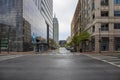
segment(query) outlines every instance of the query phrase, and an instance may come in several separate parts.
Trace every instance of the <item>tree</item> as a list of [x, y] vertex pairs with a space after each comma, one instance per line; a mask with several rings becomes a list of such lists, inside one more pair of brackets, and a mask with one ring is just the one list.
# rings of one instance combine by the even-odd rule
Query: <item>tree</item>
[[78, 37], [80, 36], [76, 35], [75, 35], [72, 40], [72, 42], [77, 44], [78, 42], [79, 44], [79, 38]]
[[79, 42], [85, 41], [89, 39], [90, 38], [90, 34], [86, 31], [84, 32], [83, 32], [80, 34], [79, 34], [78, 38]]
[[66, 43], [66, 47], [72, 46], [72, 41], [68, 43]]
[[77, 44], [78, 44], [89, 39], [90, 35], [87, 31], [85, 31], [79, 34], [80, 35], [75, 35], [72, 40], [72, 43]]

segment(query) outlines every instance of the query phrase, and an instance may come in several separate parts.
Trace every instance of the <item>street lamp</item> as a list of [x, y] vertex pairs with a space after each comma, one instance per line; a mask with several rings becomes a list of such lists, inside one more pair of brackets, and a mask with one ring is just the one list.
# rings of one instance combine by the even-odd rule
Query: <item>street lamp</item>
[[89, 48], [89, 40], [86, 40], [86, 47], [88, 51]]
[[9, 25], [8, 28], [8, 54], [10, 51], [10, 40], [11, 42], [10, 37], [10, 31], [11, 29]]
[[0, 32], [0, 54], [1, 52], [1, 40], [2, 32]]
[[99, 53], [101, 53], [101, 28], [99, 28]]

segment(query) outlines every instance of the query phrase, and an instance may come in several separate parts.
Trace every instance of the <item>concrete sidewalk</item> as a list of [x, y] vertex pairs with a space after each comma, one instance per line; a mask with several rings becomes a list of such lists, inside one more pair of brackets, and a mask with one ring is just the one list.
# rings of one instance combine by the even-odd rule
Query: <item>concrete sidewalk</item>
[[0, 54], [0, 58], [1, 56], [5, 56], [16, 55], [25, 55], [30, 54], [34, 54], [34, 52], [30, 51], [32, 52], [8, 52], [10, 53], [6, 52], [1, 52]]
[[46, 53], [44, 54], [49, 53], [54, 51], [52, 50], [46, 50], [48, 51], [43, 51], [37, 52], [33, 51], [25, 52], [8, 52], [10, 53], [6, 52], [2, 52], [1, 51], [0, 56], [10, 55], [14, 55], [25, 54], [42, 54]]
[[95, 59], [100, 60], [104, 62], [106, 62], [115, 66], [119, 67], [120, 69], [120, 58], [117, 56], [120, 56], [120, 54], [83, 54], [90, 57], [91, 57]]
[[18, 54], [14, 55], [16, 54], [12, 55], [14, 54], [9, 55], [11, 54], [7, 54], [5, 55], [0, 55], [0, 61], [8, 60], [11, 59], [24, 56], [27, 54]]
[[2, 61], [15, 58], [24, 56], [34, 54], [34, 52], [32, 51], [30, 52], [8, 52], [10, 53], [6, 52], [1, 52], [0, 55], [0, 61]]

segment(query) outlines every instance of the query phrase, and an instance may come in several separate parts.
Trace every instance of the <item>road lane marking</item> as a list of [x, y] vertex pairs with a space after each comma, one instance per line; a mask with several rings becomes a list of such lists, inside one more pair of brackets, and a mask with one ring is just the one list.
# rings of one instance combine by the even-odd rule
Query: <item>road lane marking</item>
[[[101, 59], [101, 58], [90, 55], [86, 54], [82, 54], [85, 55], [94, 59], [102, 61], [108, 63], [112, 65], [120, 68], [120, 65], [118, 65], [112, 62], [110, 62], [106, 60]], [[105, 56], [104, 55], [104, 57], [105, 57]], [[107, 56], [106, 55], [106, 57], [107, 57]]]
[[22, 57], [24, 55], [8, 55], [6, 56], [0, 56], [0, 61], [8, 60], [9, 59], [13, 59], [18, 57]]
[[45, 54], [36, 54], [39, 55], [45, 55], [43, 56], [48, 55], [66, 55], [64, 56], [69, 55], [82, 55], [79, 53], [49, 53], [51, 54], [47, 53], [43, 53]]

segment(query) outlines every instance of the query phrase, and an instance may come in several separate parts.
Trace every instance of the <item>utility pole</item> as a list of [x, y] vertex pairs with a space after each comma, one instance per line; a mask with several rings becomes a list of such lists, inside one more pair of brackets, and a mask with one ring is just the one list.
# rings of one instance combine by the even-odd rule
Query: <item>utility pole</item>
[[99, 28], [99, 53], [101, 53], [101, 28]]
[[2, 32], [0, 32], [0, 54], [1, 52], [1, 42], [2, 36]]
[[10, 26], [8, 26], [8, 53], [10, 52], [10, 48], [9, 50], [10, 45], [9, 41], [10, 37]]

